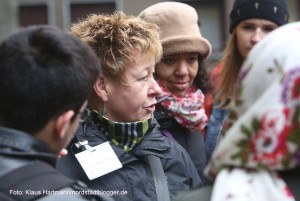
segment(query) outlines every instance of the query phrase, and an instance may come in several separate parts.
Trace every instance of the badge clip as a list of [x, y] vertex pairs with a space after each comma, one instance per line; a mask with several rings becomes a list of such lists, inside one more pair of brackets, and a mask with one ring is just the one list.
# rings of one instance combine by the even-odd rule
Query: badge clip
[[79, 148], [83, 146], [84, 151], [85, 150], [92, 149], [92, 147], [88, 145], [88, 141], [86, 140], [82, 140], [84, 141], [79, 141], [76, 143], [75, 144], [76, 147]]

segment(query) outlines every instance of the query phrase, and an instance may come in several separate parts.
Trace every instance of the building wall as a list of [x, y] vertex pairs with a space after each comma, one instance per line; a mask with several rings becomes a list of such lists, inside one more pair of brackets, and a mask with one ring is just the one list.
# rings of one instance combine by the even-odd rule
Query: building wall
[[[135, 15], [147, 7], [158, 2], [162, 2], [164, 0], [0, 0], [0, 8], [3, 12], [0, 12], [0, 40], [11, 32], [19, 27], [23, 27], [33, 24], [48, 24], [56, 26], [63, 30], [68, 30], [71, 23], [75, 22], [91, 13], [111, 13], [117, 10], [121, 10], [128, 14]], [[211, 60], [217, 60], [219, 59], [226, 44], [229, 34], [228, 30], [229, 20], [229, 14], [234, 0], [179, 0], [177, 1], [186, 3], [192, 6], [197, 10], [199, 17], [201, 33], [205, 37], [211, 42], [213, 49]], [[291, 15], [290, 20], [291, 22], [300, 20], [300, 4], [298, 0], [288, 0]]]
[[18, 14], [17, 4], [16, 0], [1, 0], [0, 3], [0, 41], [1, 41], [18, 28], [18, 23], [17, 12]]

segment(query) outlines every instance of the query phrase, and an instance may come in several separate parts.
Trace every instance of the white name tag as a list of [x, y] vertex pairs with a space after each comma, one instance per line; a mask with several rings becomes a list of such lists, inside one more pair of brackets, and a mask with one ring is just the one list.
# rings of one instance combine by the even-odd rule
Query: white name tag
[[109, 143], [110, 142], [106, 142], [86, 150], [75, 155], [80, 164], [85, 172], [90, 181], [91, 180], [92, 180], [99, 177], [116, 170], [122, 167], [122, 165], [112, 148]]

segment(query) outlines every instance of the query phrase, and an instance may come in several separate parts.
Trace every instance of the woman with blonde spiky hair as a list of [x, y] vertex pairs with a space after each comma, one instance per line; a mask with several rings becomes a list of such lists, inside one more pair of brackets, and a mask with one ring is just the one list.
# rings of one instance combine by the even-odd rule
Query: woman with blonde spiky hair
[[[192, 162], [185, 150], [175, 142], [171, 141], [162, 135], [158, 124], [153, 115], [156, 103], [156, 97], [161, 90], [154, 78], [155, 64], [160, 60], [162, 53], [162, 48], [159, 38], [159, 29], [155, 24], [147, 22], [119, 11], [111, 15], [91, 15], [83, 21], [72, 25], [71, 32], [87, 43], [96, 53], [102, 66], [104, 76], [99, 77], [94, 84], [88, 106], [90, 113], [88, 120], [80, 125], [75, 138], [69, 147], [69, 155], [59, 160], [58, 168], [72, 178], [81, 179], [99, 192], [110, 193], [117, 200], [168, 200], [179, 192], [196, 186], [202, 183]], [[81, 140], [87, 140], [86, 146], [96, 147], [104, 142], [108, 142], [122, 167], [114, 167], [105, 172], [109, 174], [93, 176], [82, 169], [86, 163], [74, 157], [74, 153], [82, 152]], [[155, 184], [157, 178], [152, 177], [151, 161], [149, 156], [155, 156], [162, 168], [162, 174], [160, 178], [166, 186], [165, 192]], [[96, 157], [90, 157], [91, 164], [100, 164], [104, 162], [99, 159], [102, 155], [109, 154], [100, 152]], [[100, 166], [92, 167], [94, 173], [101, 172], [105, 167]], [[75, 145], [79, 145], [77, 149]]]

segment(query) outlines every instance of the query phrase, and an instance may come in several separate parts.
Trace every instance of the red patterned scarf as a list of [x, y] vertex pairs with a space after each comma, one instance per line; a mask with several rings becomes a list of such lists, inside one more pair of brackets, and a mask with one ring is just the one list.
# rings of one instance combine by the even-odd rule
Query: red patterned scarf
[[205, 96], [200, 89], [196, 90], [194, 88], [190, 88], [184, 97], [177, 97], [172, 94], [169, 90], [165, 88], [160, 85], [162, 90], [161, 94], [157, 98], [157, 107], [167, 112], [170, 116], [174, 117], [177, 122], [183, 126], [193, 131], [203, 129], [207, 123], [208, 119], [205, 113], [204, 106], [204, 100]]

